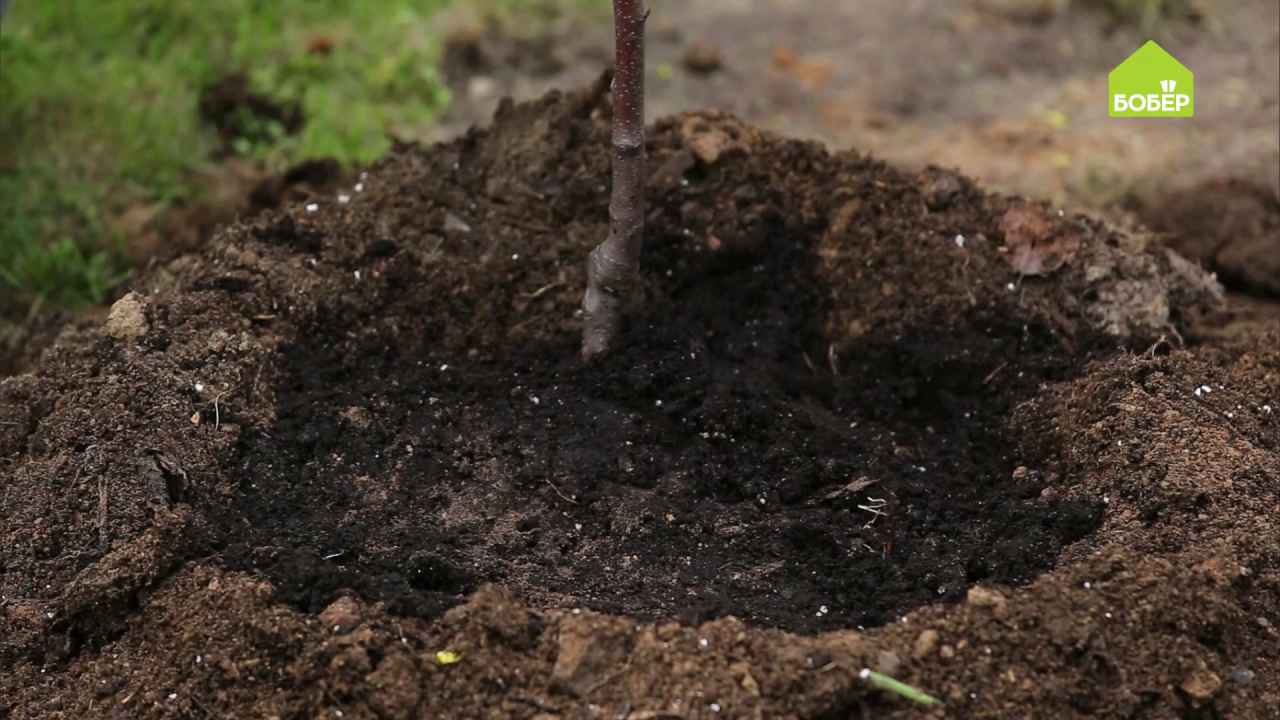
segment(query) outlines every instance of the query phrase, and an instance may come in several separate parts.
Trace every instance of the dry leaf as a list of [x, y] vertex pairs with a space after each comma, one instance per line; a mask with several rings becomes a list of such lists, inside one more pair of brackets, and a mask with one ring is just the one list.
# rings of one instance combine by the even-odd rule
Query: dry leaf
[[1019, 206], [1008, 209], [1001, 220], [1000, 229], [1004, 235], [1006, 258], [1015, 271], [1024, 276], [1048, 274], [1060, 268], [1073, 258], [1081, 247], [1081, 240], [1078, 234], [1057, 226], [1037, 208], [1032, 206]]

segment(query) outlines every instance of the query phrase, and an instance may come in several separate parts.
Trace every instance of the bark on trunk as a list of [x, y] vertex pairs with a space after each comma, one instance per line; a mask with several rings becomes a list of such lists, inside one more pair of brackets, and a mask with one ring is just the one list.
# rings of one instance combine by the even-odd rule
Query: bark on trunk
[[613, 104], [612, 135], [613, 153], [609, 235], [591, 253], [588, 260], [588, 286], [583, 300], [584, 324], [582, 355], [588, 360], [608, 352], [616, 345], [621, 331], [623, 301], [637, 274], [643, 239], [645, 209], [644, 194], [644, 28], [647, 15], [643, 0], [614, 0], [615, 46], [616, 61], [612, 89]]

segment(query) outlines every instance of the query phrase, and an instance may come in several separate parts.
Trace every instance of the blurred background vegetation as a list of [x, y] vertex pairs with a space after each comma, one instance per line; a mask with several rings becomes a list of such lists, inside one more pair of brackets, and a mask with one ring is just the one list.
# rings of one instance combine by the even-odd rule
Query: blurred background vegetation
[[[208, 189], [199, 174], [229, 158], [242, 159], [275, 174], [308, 159], [331, 158], [348, 167], [368, 162], [388, 150], [390, 138], [423, 139], [451, 98], [440, 68], [450, 11], [490, 16], [533, 33], [539, 21], [561, 14], [607, 13], [610, 0], [214, 0], [13, 0], [0, 27], [0, 320], [38, 306], [71, 308], [100, 302], [128, 276], [120, 219], [133, 209], [153, 213], [197, 203]], [[1080, 7], [1103, 8], [1125, 23], [1144, 26], [1202, 10], [1208, 0], [982, 0], [1054, 13]], [[227, 100], [210, 89], [241, 96]]]
[[[170, 206], [193, 202], [202, 190], [193, 179], [200, 168], [228, 154], [255, 160], [276, 172], [306, 159], [332, 158], [347, 166], [368, 162], [387, 150], [391, 137], [420, 139], [450, 98], [439, 71], [444, 28], [440, 18], [453, 0], [216, 0], [14, 0], [0, 25], [0, 299], [71, 307], [98, 302], [128, 274], [114, 217], [139, 204]], [[202, 93], [219, 84], [270, 100], [280, 111], [221, 117], [222, 134], [208, 116], [218, 108], [202, 107]], [[468, 11], [537, 18], [572, 7], [605, 6], [605, 0], [487, 0], [466, 3]]]

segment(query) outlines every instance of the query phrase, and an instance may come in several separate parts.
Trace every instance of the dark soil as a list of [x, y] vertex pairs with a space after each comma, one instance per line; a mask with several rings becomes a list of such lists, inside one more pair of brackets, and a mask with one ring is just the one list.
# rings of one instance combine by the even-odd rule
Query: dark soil
[[[217, 230], [238, 220], [253, 218], [263, 211], [321, 198], [328, 200], [351, 191], [345, 185], [354, 174], [330, 159], [304, 161], [279, 173], [270, 173], [258, 165], [230, 157], [195, 175], [194, 184], [201, 189], [196, 202], [160, 211], [157, 205], [136, 205], [116, 220], [116, 229], [123, 237], [124, 256], [141, 272], [155, 271], [177, 256], [204, 248]], [[30, 302], [26, 297], [4, 297], [0, 299], [0, 378], [30, 370], [67, 325], [89, 327], [102, 322], [108, 308], [100, 305], [75, 312]], [[128, 290], [127, 285], [113, 289], [106, 299], [112, 301]]]
[[1243, 292], [1263, 297], [1280, 298], [1280, 189], [1273, 190], [1245, 180], [1226, 179], [1208, 181], [1164, 197], [1158, 202], [1141, 204], [1137, 209], [1144, 222], [1154, 229], [1169, 234], [1170, 244], [1187, 257], [1194, 259], [1216, 272], [1228, 286]]
[[1204, 272], [1150, 240], [1022, 199], [987, 195], [962, 176], [934, 168], [908, 175], [868, 157], [772, 136], [715, 113], [660, 120], [650, 135], [652, 190], [644, 268], [623, 350], [593, 367], [577, 361], [583, 258], [607, 228], [608, 107], [597, 89], [500, 108], [493, 127], [432, 148], [401, 147], [359, 179], [347, 204], [319, 198], [225, 228], [207, 247], [147, 273], [101, 328], [67, 331], [31, 373], [0, 381], [0, 613], [0, 717], [423, 717], [620, 718], [921, 716], [922, 710], [864, 687], [856, 672], [875, 667], [941, 697], [940, 717], [1266, 717], [1280, 702], [1280, 358], [1273, 333], [1226, 346], [1182, 347], [1193, 321], [1219, 311], [1222, 290]]
[[[0, 379], [21, 372], [35, 364], [41, 352], [56, 339], [59, 332], [71, 319], [71, 313], [44, 310], [41, 306], [24, 305], [18, 298], [5, 298], [0, 304]], [[96, 320], [101, 321], [101, 315]]]

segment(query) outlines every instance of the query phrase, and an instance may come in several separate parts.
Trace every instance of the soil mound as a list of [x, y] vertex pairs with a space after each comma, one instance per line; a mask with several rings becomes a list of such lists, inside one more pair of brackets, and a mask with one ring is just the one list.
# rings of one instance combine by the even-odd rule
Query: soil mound
[[1185, 321], [1218, 305], [1221, 289], [1197, 268], [1147, 239], [1020, 199], [990, 196], [948, 170], [906, 175], [868, 157], [776, 137], [711, 112], [660, 120], [650, 134], [651, 196], [644, 275], [621, 352], [590, 368], [576, 360], [584, 259], [607, 226], [608, 119], [603, 87], [500, 108], [492, 126], [441, 146], [399, 147], [339, 196], [275, 211], [223, 230], [206, 249], [151, 272], [98, 329], [67, 331], [31, 373], [0, 381], [0, 540], [7, 550], [0, 562], [0, 717], [845, 717], [867, 707], [884, 716], [914, 716], [918, 709], [862, 686], [857, 670], [872, 667], [928, 689], [962, 717], [1257, 717], [1280, 702], [1280, 527], [1280, 358], [1272, 337], [1230, 350], [1180, 348]]
[[1230, 288], [1262, 297], [1280, 298], [1280, 189], [1272, 190], [1247, 180], [1224, 179], [1208, 181], [1171, 195], [1161, 201], [1147, 203], [1139, 208], [1140, 216], [1151, 228], [1170, 234], [1170, 245], [1186, 256], [1215, 271]]

